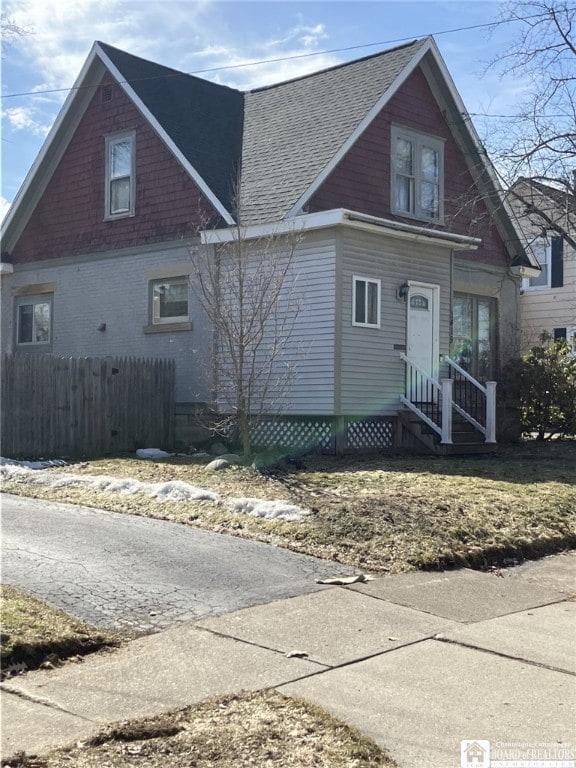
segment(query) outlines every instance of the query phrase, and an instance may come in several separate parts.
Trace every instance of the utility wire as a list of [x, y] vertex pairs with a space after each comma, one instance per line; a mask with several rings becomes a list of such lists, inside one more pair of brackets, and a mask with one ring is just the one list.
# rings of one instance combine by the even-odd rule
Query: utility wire
[[[173, 78], [184, 75], [195, 75], [219, 72], [255, 66], [296, 60], [315, 56], [346, 52], [370, 47], [392, 45], [406, 42], [416, 39], [412, 36], [382, 41], [320, 51], [311, 52], [282, 57], [202, 69], [189, 72], [174, 72]], [[419, 37], [437, 36], [486, 28], [493, 28], [513, 22], [526, 21], [548, 17], [548, 13], [541, 13], [519, 18], [508, 19], [461, 27], [433, 32]], [[98, 86], [84, 86], [16, 93], [3, 95], [3, 99], [73, 91], [85, 88], [93, 88]], [[119, 81], [119, 83], [128, 83], [168, 77], [170, 75], [160, 75], [152, 78], [141, 78]]]

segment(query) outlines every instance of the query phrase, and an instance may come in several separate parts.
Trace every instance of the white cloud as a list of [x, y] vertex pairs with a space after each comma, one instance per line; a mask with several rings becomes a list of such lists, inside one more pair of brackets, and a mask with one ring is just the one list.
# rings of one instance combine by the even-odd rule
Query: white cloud
[[6, 119], [13, 130], [18, 131], [27, 131], [36, 136], [44, 138], [50, 129], [50, 125], [44, 124], [34, 117], [35, 111], [33, 107], [12, 107], [2, 111], [2, 117]]
[[0, 222], [3, 221], [12, 203], [2, 196], [0, 196]]

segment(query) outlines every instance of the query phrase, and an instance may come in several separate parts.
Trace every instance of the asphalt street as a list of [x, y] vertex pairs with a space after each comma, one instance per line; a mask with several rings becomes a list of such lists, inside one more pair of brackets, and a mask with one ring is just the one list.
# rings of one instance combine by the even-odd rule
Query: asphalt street
[[240, 538], [198, 530], [180, 524], [15, 496], [2, 495], [1, 531], [2, 535], [2, 582], [20, 588], [75, 616], [101, 628], [129, 629], [139, 633], [159, 631], [179, 623], [324, 589], [315, 580], [354, 572], [339, 565]]

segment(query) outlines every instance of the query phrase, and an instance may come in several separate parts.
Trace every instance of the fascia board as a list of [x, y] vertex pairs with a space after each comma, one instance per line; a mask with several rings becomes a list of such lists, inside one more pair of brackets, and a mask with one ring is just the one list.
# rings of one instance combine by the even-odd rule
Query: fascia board
[[448, 247], [455, 251], [462, 250], [476, 250], [481, 244], [481, 239], [428, 229], [414, 225], [379, 218], [346, 209], [340, 208], [262, 224], [250, 225], [246, 227], [235, 226], [226, 228], [206, 230], [200, 233], [202, 245], [214, 245], [228, 243], [241, 239], [246, 241], [262, 238], [304, 233], [310, 231], [341, 226], [364, 230], [399, 239], [413, 241], [424, 241], [430, 245]]
[[[525, 241], [525, 237], [513, 211], [507, 200], [494, 167], [485, 149], [452, 78], [450, 73], [434, 40], [430, 38], [430, 45], [429, 49], [444, 81], [457, 110], [463, 119], [457, 125], [456, 130], [458, 130], [458, 125], [462, 126], [469, 138], [490, 179], [499, 198], [499, 202], [503, 209], [514, 235], [522, 245]], [[471, 171], [473, 178], [478, 175], [471, 166]], [[527, 254], [532, 262], [532, 254]], [[496, 221], [502, 220], [497, 215]]]
[[419, 64], [423, 57], [431, 48], [433, 42], [432, 38], [428, 38], [413, 58], [399, 74], [374, 105], [325, 167], [301, 196], [287, 214], [287, 218], [295, 217], [303, 207], [320, 187], [367, 128]]
[[265, 223], [245, 226], [237, 225], [225, 228], [205, 230], [200, 233], [201, 243], [211, 245], [233, 242], [240, 239], [247, 240], [301, 233], [306, 231], [332, 227], [342, 223], [345, 215], [344, 209], [334, 209], [328, 211], [302, 215], [291, 219], [286, 219]]
[[135, 105], [186, 171], [213, 206], [228, 224], [233, 225], [235, 221], [204, 180], [184, 155], [127, 81], [97, 43], [98, 54], [104, 63], [128, 97]]
[[[96, 43], [93, 45], [85, 62], [53, 124], [41, 148], [16, 195], [2, 224], [2, 239], [8, 251], [13, 245], [4, 240], [9, 237], [9, 230], [23, 201], [27, 199], [33, 185], [38, 195], [38, 177], [61, 133], [66, 130], [66, 125], [78, 104], [82, 101], [87, 89], [92, 86], [86, 81], [97, 57]], [[96, 87], [99, 83], [93, 83], [92, 87]]]

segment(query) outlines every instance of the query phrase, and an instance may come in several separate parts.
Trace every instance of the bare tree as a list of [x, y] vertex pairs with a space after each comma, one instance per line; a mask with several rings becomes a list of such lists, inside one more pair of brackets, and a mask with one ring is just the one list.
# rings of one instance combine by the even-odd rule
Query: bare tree
[[[520, 25], [518, 35], [513, 44], [490, 66], [518, 78], [520, 96], [518, 103], [509, 107], [514, 119], [503, 119], [485, 143], [507, 189], [524, 176], [540, 184], [540, 188], [520, 185], [513, 189], [513, 195], [531, 221], [564, 238], [576, 249], [576, 65], [576, 7], [565, 0], [528, 0], [524, 2], [508, 2], [503, 13], [503, 19]], [[541, 194], [543, 186], [556, 190], [556, 199], [552, 207], [548, 196]], [[551, 214], [551, 208], [563, 210], [563, 215]]]
[[26, 35], [30, 34], [30, 29], [21, 27], [11, 18], [4, 13], [0, 13], [0, 36], [2, 52], [3, 57], [5, 49], [11, 46], [17, 39]]
[[225, 428], [236, 427], [242, 446], [244, 459], [248, 459], [252, 451], [252, 429], [264, 415], [277, 414], [285, 407], [289, 388], [302, 352], [294, 332], [301, 305], [293, 257], [300, 236], [294, 231], [248, 238], [246, 227], [239, 223], [225, 232], [227, 238], [193, 258], [193, 290], [211, 325], [214, 333], [212, 366], [210, 371], [215, 401], [222, 415]]

